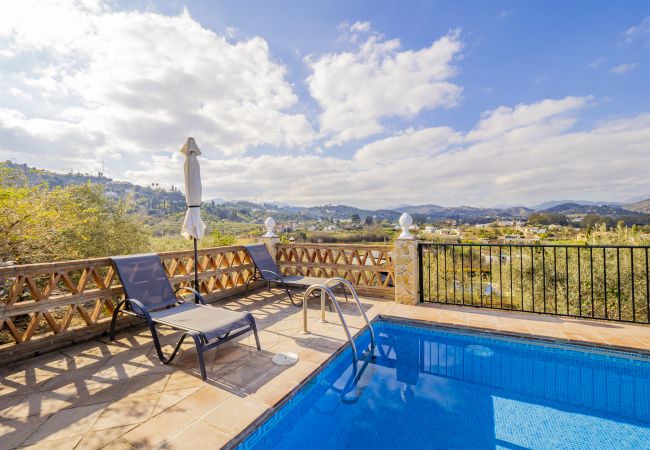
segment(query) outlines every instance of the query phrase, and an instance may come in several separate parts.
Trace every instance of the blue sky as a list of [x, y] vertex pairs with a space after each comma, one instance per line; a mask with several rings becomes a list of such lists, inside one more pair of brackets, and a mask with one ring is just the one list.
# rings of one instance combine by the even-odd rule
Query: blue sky
[[[601, 1], [539, 2], [492, 1], [350, 2], [249, 1], [143, 2], [59, 1], [45, 6], [36, 0], [0, 7], [0, 106], [0, 157], [57, 170], [72, 168], [95, 173], [104, 163], [110, 176], [140, 183], [180, 184], [179, 149], [187, 135], [193, 135], [202, 149], [206, 196], [290, 202], [300, 204], [344, 203], [379, 208], [402, 203], [466, 204], [484, 206], [507, 203], [530, 204], [554, 198], [619, 201], [650, 197], [647, 169], [650, 152], [650, 3]], [[56, 18], [57, 26], [44, 30], [45, 17]], [[287, 188], [287, 177], [305, 179]]]
[[[560, 98], [570, 95], [594, 95], [606, 103], [593, 108], [589, 115], [590, 122], [605, 117], [647, 112], [650, 96], [647, 86], [650, 75], [649, 45], [650, 36], [628, 44], [624, 32], [650, 14], [650, 3], [634, 1], [574, 1], [562, 2], [534, 1], [415, 1], [411, 2], [383, 1], [320, 2], [286, 1], [265, 2], [245, 0], [234, 2], [199, 1], [195, 2], [173, 2], [159, 5], [161, 11], [178, 15], [186, 6], [203, 26], [223, 32], [229, 27], [237, 28], [236, 35], [242, 37], [261, 35], [269, 42], [274, 55], [290, 67], [289, 77], [303, 97], [308, 98], [303, 81], [309, 73], [302, 60], [305, 55], [326, 53], [348, 48], [339, 39], [338, 25], [345, 22], [369, 21], [373, 27], [388, 38], [399, 38], [405, 49], [421, 49], [452, 29], [460, 29], [466, 46], [456, 80], [464, 88], [463, 103], [453, 110], [426, 112], [419, 117], [423, 126], [438, 121], [465, 130], [471, 129], [481, 112], [503, 105], [534, 102], [544, 98]], [[638, 64], [623, 77], [610, 71], [621, 64]]]

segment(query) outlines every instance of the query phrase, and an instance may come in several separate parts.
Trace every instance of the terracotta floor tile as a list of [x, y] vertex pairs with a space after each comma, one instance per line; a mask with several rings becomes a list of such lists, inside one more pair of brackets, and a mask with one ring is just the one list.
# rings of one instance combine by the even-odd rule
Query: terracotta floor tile
[[106, 404], [97, 404], [67, 409], [57, 412], [48, 418], [38, 429], [34, 434], [29, 437], [24, 443], [28, 445], [51, 440], [66, 438], [70, 438], [84, 433], [91, 429], [91, 428], [106, 406]]
[[152, 448], [166, 440], [171, 439], [191, 424], [197, 423], [197, 419], [218, 406], [229, 398], [231, 394], [221, 390], [206, 386], [173, 406], [123, 435], [122, 439], [139, 448]]
[[327, 360], [332, 354], [334, 350], [330, 348], [322, 347], [315, 345], [302, 350], [298, 355], [300, 359], [318, 364], [320, 364]]
[[274, 354], [288, 352], [295, 353], [299, 353], [303, 350], [310, 347], [306, 342], [297, 342], [293, 340], [285, 340], [287, 341], [282, 341], [266, 349]]
[[[232, 397], [206, 415], [203, 420], [229, 435], [233, 436], [244, 430], [246, 427], [268, 409], [268, 404], [249, 398]], [[236, 411], [236, 415], [232, 413]]]
[[81, 388], [76, 388], [73, 396], [71, 400], [73, 407], [101, 403], [109, 403], [117, 400], [123, 397], [129, 393], [128, 387], [130, 379], [126, 379], [114, 381], [105, 381], [101, 382], [91, 379], [85, 384], [85, 393]]
[[126, 387], [130, 395], [136, 396], [137, 395], [142, 395], [154, 393], [158, 393], [163, 391], [171, 375], [156, 373], [158, 374], [143, 375], [130, 379]]
[[22, 418], [35, 415], [38, 416], [45, 416], [54, 413], [72, 405], [74, 399], [69, 395], [59, 395], [54, 392], [37, 392], [26, 397], [20, 403], [3, 413], [3, 418]]
[[182, 389], [190, 387], [202, 387], [204, 384], [199, 375], [189, 372], [183, 370], [179, 370], [173, 372], [170, 376], [164, 388], [164, 391], [168, 391], [178, 389]]
[[75, 448], [75, 450], [92, 450], [99, 449], [120, 438], [121, 436], [135, 427], [135, 425], [129, 425], [98, 431], [91, 431], [84, 434], [81, 440]]
[[320, 365], [306, 360], [299, 360], [294, 366], [279, 366], [270, 373], [279, 377], [299, 382], [306, 378], [320, 367]]
[[20, 447], [21, 450], [70, 450], [74, 449], [82, 438], [82, 435], [78, 435], [76, 436], [52, 440], [41, 442], [31, 445]]
[[107, 406], [95, 422], [92, 428], [94, 430], [105, 430], [105, 429], [139, 424], [148, 420], [157, 404], [160, 396], [161, 395], [157, 393], [145, 395], [129, 396], [124, 398]]
[[245, 363], [249, 365], [264, 371], [272, 370], [275, 366], [272, 359], [277, 353], [273, 351], [264, 351], [256, 352], [250, 360]]
[[246, 363], [243, 359], [238, 361], [230, 362], [215, 363], [210, 367], [206, 367], [206, 371], [207, 370], [211, 379], [221, 379], [229, 373], [238, 368]]
[[201, 421], [190, 426], [182, 431], [177, 435], [162, 444], [162, 448], [173, 450], [181, 450], [185, 449], [192, 450], [211, 450], [219, 448], [227, 443], [233, 437], [207, 423]]
[[83, 391], [85, 386], [86, 381], [91, 378], [98, 369], [99, 368], [92, 368], [74, 369], [68, 370], [51, 378], [36, 389], [34, 390], [43, 391], [49, 391], [67, 386], [78, 385]]
[[268, 372], [267, 370], [263, 370], [252, 366], [247, 363], [245, 363], [222, 377], [218, 380], [236, 388], [243, 389]]
[[283, 377], [279, 377], [275, 374], [268, 374], [262, 378], [259, 388], [254, 391], [248, 393], [253, 398], [270, 406], [275, 406], [288, 394], [294, 390], [297, 385], [295, 381]]
[[0, 420], [0, 449], [9, 449], [17, 447], [27, 439], [30, 435], [34, 433], [41, 424], [45, 421], [47, 417], [32, 416], [27, 418]]

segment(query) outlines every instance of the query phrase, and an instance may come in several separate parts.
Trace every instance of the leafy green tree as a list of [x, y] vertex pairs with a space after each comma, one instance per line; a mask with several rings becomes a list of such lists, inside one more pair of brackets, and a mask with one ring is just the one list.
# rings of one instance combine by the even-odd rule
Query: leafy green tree
[[72, 259], [135, 253], [149, 250], [149, 233], [136, 215], [129, 214], [127, 205], [123, 202], [112, 203], [105, 197], [101, 186], [88, 184], [57, 188], [49, 192], [48, 203], [56, 218], [55, 229], [59, 251], [65, 259]]
[[218, 247], [221, 246], [228, 246], [236, 244], [236, 238], [234, 235], [221, 233], [219, 229], [215, 227], [211, 234], [213, 241], [213, 245]]
[[102, 187], [90, 184], [62, 187], [49, 190], [46, 184], [29, 187], [14, 173], [5, 167], [0, 167], [0, 261], [20, 263], [27, 263], [88, 258], [141, 252], [149, 249], [149, 232], [138, 216], [129, 213], [129, 206], [123, 202], [114, 202], [104, 196]]
[[530, 215], [528, 219], [528, 223], [532, 225], [550, 225], [554, 224], [561, 225], [567, 225], [569, 222], [568, 218], [564, 215], [555, 213], [547, 212], [538, 212]]

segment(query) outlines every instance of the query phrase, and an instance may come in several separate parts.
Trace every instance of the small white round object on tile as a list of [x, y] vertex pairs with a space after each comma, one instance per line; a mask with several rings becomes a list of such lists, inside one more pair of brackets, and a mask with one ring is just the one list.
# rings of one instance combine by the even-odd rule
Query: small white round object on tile
[[296, 364], [299, 358], [296, 353], [288, 352], [282, 352], [273, 356], [272, 361], [274, 364], [282, 366], [287, 366]]

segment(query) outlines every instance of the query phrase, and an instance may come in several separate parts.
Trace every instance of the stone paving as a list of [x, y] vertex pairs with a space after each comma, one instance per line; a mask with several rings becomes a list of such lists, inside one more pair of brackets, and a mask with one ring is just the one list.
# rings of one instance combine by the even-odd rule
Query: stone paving
[[[205, 355], [210, 378], [204, 383], [200, 377], [192, 344], [187, 344], [172, 365], [162, 365], [156, 357], [148, 330], [138, 328], [121, 332], [117, 342], [109, 344], [105, 337], [2, 368], [0, 374], [0, 449], [24, 448], [35, 449], [123, 449], [146, 448], [183, 449], [211, 449], [233, 445], [244, 430], [252, 428], [275, 409], [277, 405], [345, 344], [345, 335], [334, 313], [327, 312], [327, 323], [320, 323], [319, 300], [310, 300], [309, 323], [310, 334], [302, 334], [302, 309], [292, 306], [285, 295], [278, 290], [256, 292], [247, 299], [235, 298], [219, 305], [236, 310], [250, 310], [256, 317], [263, 351], [256, 351], [252, 336], [245, 336]], [[449, 325], [528, 335], [551, 339], [627, 348], [650, 353], [650, 327], [438, 305], [408, 306], [385, 300], [362, 298], [362, 302], [371, 320], [379, 314]], [[300, 360], [294, 367], [275, 366], [271, 361], [272, 356], [285, 350], [299, 353]], [[356, 333], [365, 324], [351, 302], [342, 304], [349, 325]], [[164, 339], [168, 351], [177, 333], [167, 332]]]

